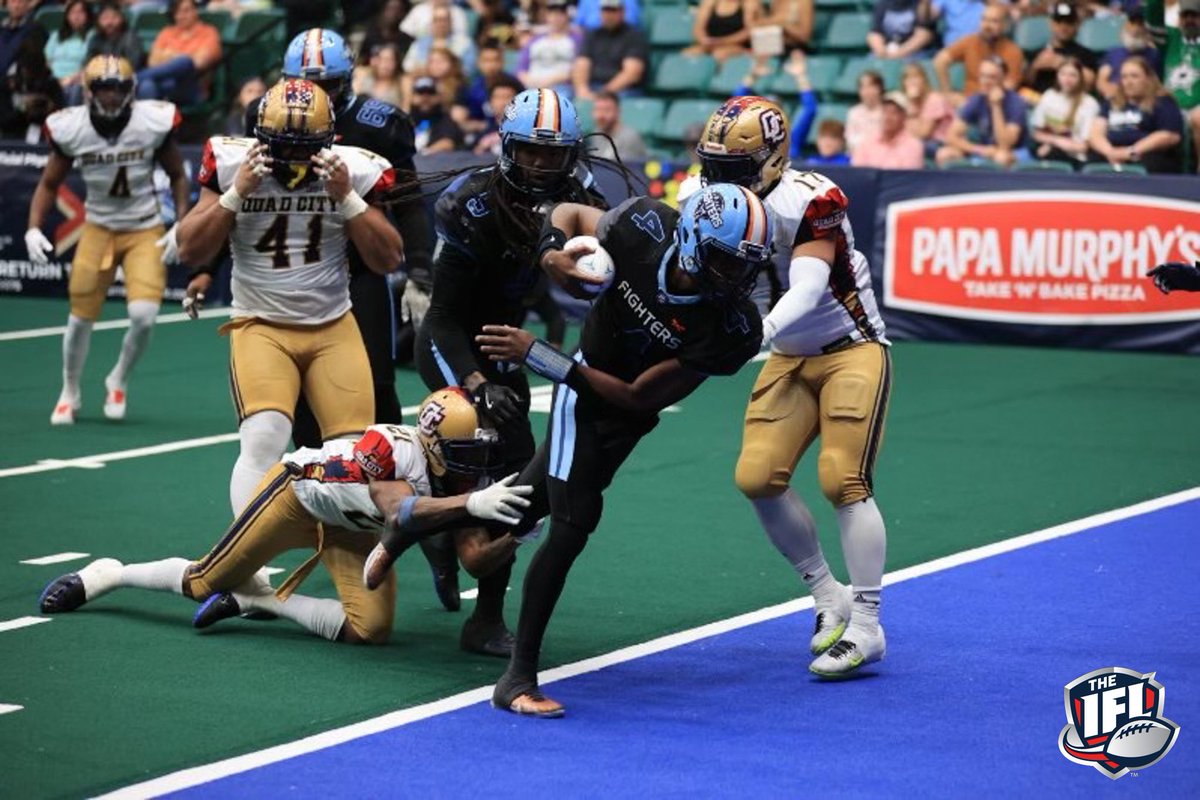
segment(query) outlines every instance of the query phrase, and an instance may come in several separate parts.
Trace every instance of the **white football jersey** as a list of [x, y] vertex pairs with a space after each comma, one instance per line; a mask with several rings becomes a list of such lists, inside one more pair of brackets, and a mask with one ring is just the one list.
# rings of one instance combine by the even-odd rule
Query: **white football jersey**
[[[777, 334], [772, 343], [773, 350], [788, 355], [816, 355], [855, 342], [876, 341], [886, 344], [885, 327], [876, 302], [867, 258], [855, 248], [853, 231], [846, 212], [849, 202], [839, 187], [829, 177], [813, 172], [788, 169], [763, 202], [771, 216], [774, 227], [774, 270], [780, 286], [786, 291], [790, 283], [789, 274], [794, 247], [807, 241], [834, 238], [836, 250], [828, 285], [816, 307], [800, 321]], [[681, 185], [678, 195], [680, 204], [701, 186], [699, 176], [691, 176]]]
[[[252, 196], [244, 198], [231, 235], [233, 316], [258, 318], [287, 324], [318, 325], [337, 319], [350, 309], [346, 221], [320, 180], [308, 180], [291, 191], [271, 176], [266, 176]], [[206, 144], [199, 173], [200, 184], [220, 194], [233, 185], [236, 173], [255, 139], [213, 136]], [[364, 149], [334, 145], [332, 149], [348, 165], [354, 190], [364, 198], [389, 187], [394, 179], [390, 162]]]
[[384, 524], [383, 516], [369, 495], [369, 479], [407, 481], [417, 496], [428, 496], [430, 492], [426, 459], [413, 426], [371, 425], [358, 441], [346, 439], [328, 441], [320, 448], [303, 448], [284, 456], [282, 461], [298, 466], [302, 473], [294, 483], [294, 490], [301, 504], [322, 523], [346, 529], [379, 532]]
[[181, 117], [172, 103], [154, 100], [133, 101], [129, 122], [114, 140], [109, 140], [98, 133], [93, 126], [87, 106], [74, 106], [55, 112], [46, 119], [45, 127], [52, 147], [75, 162], [80, 169], [86, 185], [85, 213], [87, 221], [110, 230], [121, 231], [143, 230], [162, 223], [160, 208], [153, 180], [156, 153], [180, 123]]

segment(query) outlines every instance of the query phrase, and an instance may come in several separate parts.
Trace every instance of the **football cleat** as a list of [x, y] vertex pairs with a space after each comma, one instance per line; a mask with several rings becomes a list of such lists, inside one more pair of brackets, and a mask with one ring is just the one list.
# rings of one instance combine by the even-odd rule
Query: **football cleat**
[[816, 601], [815, 606], [815, 622], [813, 635], [810, 642], [810, 650], [813, 655], [819, 655], [825, 652], [837, 642], [845, 631], [851, 615], [853, 593], [849, 587], [838, 583], [837, 589], [829, 596]]
[[231, 592], [220, 592], [208, 598], [197, 610], [193, 618], [193, 628], [204, 629], [222, 620], [242, 615], [240, 605]]
[[75, 416], [81, 407], [81, 402], [77, 399], [73, 401], [65, 399], [60, 399], [55, 406], [50, 419], [50, 424], [55, 426], [62, 425], [73, 425], [75, 422]]
[[491, 703], [494, 708], [509, 711], [513, 713], [547, 719], [560, 718], [565, 715], [565, 708], [561, 703], [543, 695], [535, 681], [527, 681], [512, 677], [506, 672], [495, 687]]
[[71, 573], [60, 577], [49, 583], [43, 591], [39, 599], [40, 611], [45, 614], [63, 613], [73, 611], [85, 604], [87, 600], [86, 593], [82, 580], [77, 573]]
[[373, 591], [385, 581], [396, 559], [381, 542], [375, 546], [364, 562], [363, 573], [363, 583], [366, 588]]
[[503, 621], [489, 622], [479, 620], [472, 616], [466, 620], [460, 635], [460, 646], [464, 651], [506, 659], [511, 657], [515, 644], [515, 637]]
[[120, 420], [124, 419], [126, 412], [126, 392], [122, 389], [107, 389], [104, 407], [104, 413], [105, 417], [111, 420]]
[[827, 679], [838, 679], [852, 677], [865, 665], [882, 660], [886, 653], [886, 642], [882, 626], [877, 626], [874, 631], [866, 631], [857, 627], [848, 629], [838, 641], [824, 653], [812, 661], [809, 668], [812, 673]]

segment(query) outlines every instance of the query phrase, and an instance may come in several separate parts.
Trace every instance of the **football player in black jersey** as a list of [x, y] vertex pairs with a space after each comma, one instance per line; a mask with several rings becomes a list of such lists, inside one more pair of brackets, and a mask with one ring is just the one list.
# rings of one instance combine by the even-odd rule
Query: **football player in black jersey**
[[[437, 243], [433, 258], [433, 291], [430, 305], [417, 334], [414, 360], [427, 387], [461, 386], [470, 393], [500, 431], [503, 466], [500, 475], [522, 469], [534, 454], [535, 444], [528, 418], [530, 387], [520, 364], [491, 361], [481, 353], [474, 337], [488, 324], [521, 325], [531, 301], [544, 289], [545, 277], [534, 258], [546, 209], [553, 203], [568, 201], [592, 207], [606, 206], [590, 172], [579, 164], [582, 131], [572, 103], [549, 88], [521, 92], [509, 106], [500, 128], [502, 151], [497, 165], [465, 173], [452, 182], [439, 197], [435, 209]], [[464, 625], [461, 643], [466, 650], [504, 657], [511, 653], [512, 637], [502, 618], [503, 603], [512, 562], [480, 581], [475, 613]], [[443, 537], [421, 543], [432, 563], [438, 547], [452, 586], [456, 585], [457, 567]]]
[[477, 339], [481, 350], [498, 363], [520, 363], [557, 384], [547, 437], [518, 481], [536, 486], [532, 504], [512, 533], [523, 536], [548, 512], [551, 518], [548, 535], [531, 562], [525, 580], [514, 654], [492, 697], [495, 707], [543, 717], [562, 716], [563, 705], [541, 694], [536, 680], [543, 635], [571, 567], [600, 521], [603, 492], [639, 440], [657, 425], [659, 411], [692, 393], [708, 376], [734, 374], [759, 351], [762, 332], [760, 314], [748, 297], [760, 269], [770, 261], [772, 234], [770, 220], [760, 200], [749, 190], [729, 184], [713, 184], [692, 196], [678, 213], [662, 202], [636, 197], [607, 212], [575, 204], [557, 205], [548, 217], [539, 245], [538, 262], [550, 275], [568, 274], [578, 256], [561, 249], [571, 235], [594, 234], [615, 263], [615, 276], [586, 317], [579, 351], [571, 358], [513, 325], [488, 325]]

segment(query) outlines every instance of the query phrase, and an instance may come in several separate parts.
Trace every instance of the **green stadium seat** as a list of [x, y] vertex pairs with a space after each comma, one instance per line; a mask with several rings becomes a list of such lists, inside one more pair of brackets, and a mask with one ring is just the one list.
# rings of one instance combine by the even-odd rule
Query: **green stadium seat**
[[223, 40], [232, 26], [232, 15], [227, 10], [204, 10], [200, 12], [200, 20], [212, 26], [214, 26], [221, 34]]
[[638, 131], [645, 140], [655, 136], [662, 125], [665, 115], [665, 101], [655, 97], [624, 98], [621, 102], [621, 116], [623, 123]]
[[814, 122], [809, 132], [808, 139], [808, 144], [815, 144], [817, 136], [817, 130], [821, 122], [828, 119], [835, 119], [844, 123], [850, 107], [848, 104], [840, 103], [821, 103], [818, 107]]
[[815, 44], [823, 42], [829, 30], [835, 15], [833, 12], [817, 10], [814, 15], [814, 19], [812, 33], [812, 40]]
[[[573, 101], [581, 127], [585, 133], [592, 133], [595, 129], [592, 116], [592, 110], [595, 102], [591, 100], [577, 99]], [[624, 104], [622, 104], [622, 111], [624, 111]]]
[[1080, 28], [1077, 38], [1078, 43], [1098, 53], [1102, 53], [1121, 45], [1121, 31], [1125, 20], [1123, 16], [1112, 15], [1104, 17], [1091, 18], [1084, 21]]
[[847, 61], [833, 87], [834, 94], [850, 97], [856, 97], [858, 93], [858, 80], [863, 73], [870, 70], [880, 73], [883, 78], [886, 91], [898, 89], [904, 64], [896, 60], [886, 60], [866, 57], [864, 58], [853, 58]]
[[[745, 55], [730, 58], [718, 67], [709, 85], [708, 90], [711, 95], [723, 98], [731, 96], [742, 84], [744, 78], [749, 75], [754, 65], [753, 56]], [[770, 71], [769, 75], [776, 72], [779, 68], [778, 59], [771, 59], [768, 65]], [[768, 79], [762, 79], [756, 83], [761, 91], [767, 91]]]
[[993, 162], [985, 160], [975, 161], [964, 159], [948, 162], [940, 168], [946, 170], [968, 170], [991, 171], [1003, 171], [1001, 166]]
[[[61, 27], [64, 16], [64, 11], [62, 5], [57, 5], [38, 8], [34, 15], [35, 21], [49, 34], [55, 31]], [[7, 11], [5, 11], [5, 17], [7, 17]]]
[[873, 4], [868, 0], [817, 0], [816, 7], [823, 10], [827, 9], [838, 11], [869, 11]]
[[686, 47], [694, 43], [692, 28], [694, 20], [693, 14], [687, 6], [669, 7], [664, 6], [655, 11], [650, 29], [649, 42], [652, 47], [661, 48], [681, 48]]
[[696, 123], [705, 123], [714, 109], [712, 101], [708, 99], [680, 99], [674, 101], [669, 109], [658, 134], [658, 139], [676, 143], [682, 141], [684, 131], [689, 124]]
[[871, 27], [872, 21], [870, 13], [845, 12], [835, 15], [819, 50], [864, 51], [866, 39]]
[[1041, 50], [1050, 40], [1049, 18], [1044, 16], [1027, 17], [1020, 20], [1016, 27], [1013, 38], [1020, 48], [1027, 53]]
[[1118, 166], [1107, 163], [1090, 163], [1083, 166], [1082, 170], [1083, 174], [1132, 175], [1148, 175], [1147, 170], [1143, 165], [1137, 164], [1126, 164]]
[[709, 55], [692, 56], [679, 53], [673, 53], [665, 56], [654, 76], [653, 87], [657, 93], [676, 95], [702, 95], [709, 84], [715, 70], [715, 60]]
[[[286, 16], [282, 10], [270, 9], [272, 10], [248, 11], [234, 19], [228, 34], [228, 44], [244, 44], [253, 40], [259, 45], [266, 41], [283, 41], [286, 37]], [[276, 61], [282, 58], [282, 52], [276, 54]]]
[[[827, 95], [831, 93], [834, 85], [843, 68], [843, 59], [837, 55], [819, 55], [807, 57], [807, 73], [812, 89], [820, 95]], [[791, 98], [797, 94], [795, 79], [792, 75], [781, 69], [767, 84], [767, 90], [782, 97]]]
[[1071, 164], [1063, 161], [1041, 160], [1018, 162], [1014, 167], [1015, 171], [1034, 172], [1048, 172], [1071, 173], [1075, 171]]

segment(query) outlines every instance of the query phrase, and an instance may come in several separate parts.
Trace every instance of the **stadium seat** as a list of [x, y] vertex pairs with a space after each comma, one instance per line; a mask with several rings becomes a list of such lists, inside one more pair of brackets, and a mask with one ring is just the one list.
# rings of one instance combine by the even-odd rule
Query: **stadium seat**
[[694, 18], [688, 6], [668, 7], [663, 6], [655, 10], [650, 29], [649, 42], [652, 47], [659, 48], [672, 48], [676, 49], [686, 47], [694, 43], [692, 29]]
[[713, 111], [713, 102], [709, 99], [679, 99], [672, 103], [657, 135], [658, 139], [676, 143], [682, 141], [685, 128], [692, 123], [704, 123]]
[[1018, 162], [1014, 167], [1015, 171], [1036, 172], [1053, 172], [1072, 173], [1075, 171], [1071, 164], [1063, 161], [1041, 160]]
[[853, 58], [847, 61], [833, 87], [833, 94], [850, 97], [857, 97], [859, 77], [866, 71], [871, 70], [880, 73], [884, 80], [885, 91], [896, 90], [899, 86], [904, 64], [896, 60], [886, 60], [867, 57], [863, 58]]
[[131, 14], [130, 27], [142, 42], [147, 45], [147, 50], [162, 29], [170, 24], [170, 20], [164, 12], [145, 10]]
[[202, 10], [200, 14], [201, 21], [214, 26], [221, 34], [223, 40], [232, 26], [232, 15], [227, 10]]
[[[748, 55], [730, 57], [722, 64], [718, 66], [708, 88], [709, 94], [723, 98], [732, 95], [742, 83], [743, 79], [750, 73], [754, 63], [753, 57]], [[771, 67], [772, 71], [778, 68], [778, 63], [773, 61]]]
[[844, 123], [850, 106], [842, 103], [821, 103], [818, 108], [814, 122], [810, 129], [808, 137], [808, 144], [815, 144], [818, 128], [821, 122], [828, 119], [835, 119]]
[[[55, 31], [61, 27], [64, 15], [63, 7], [59, 5], [38, 8], [34, 15], [35, 21], [49, 34]], [[4, 16], [7, 17], [7, 9]]]
[[1085, 20], [1081, 26], [1077, 38], [1078, 43], [1097, 53], [1102, 53], [1121, 45], [1121, 31], [1125, 20], [1124, 16], [1114, 15], [1103, 17], [1096, 17]]
[[819, 49], [823, 50], [864, 51], [866, 39], [871, 27], [872, 21], [870, 13], [845, 12], [835, 15], [829, 29]]
[[709, 55], [692, 56], [673, 52], [665, 57], [655, 73], [653, 87], [656, 92], [674, 95], [701, 95], [710, 83], [715, 67], [715, 60]]
[[964, 159], [948, 162], [940, 168], [946, 170], [970, 170], [993, 171], [1003, 171], [1002, 167], [994, 162], [985, 160], [976, 161]]
[[1043, 16], [1036, 17], [1027, 17], [1020, 20], [1016, 27], [1013, 38], [1018, 46], [1024, 51], [1028, 53], [1040, 50], [1050, 41], [1049, 17]]
[[868, 0], [817, 0], [816, 5], [817, 9], [829, 9], [839, 11], [869, 11], [873, 4]]
[[[228, 34], [229, 44], [243, 44], [255, 40], [261, 43], [261, 37], [267, 36], [271, 39], [281, 41], [286, 38], [286, 16], [282, 10], [247, 11], [234, 20]], [[276, 60], [282, 57], [279, 53]]]
[[[581, 127], [586, 134], [595, 131], [595, 126], [593, 122], [592, 113], [594, 102], [593, 100], [575, 99], [573, 101]], [[625, 101], [621, 106], [623, 116], [625, 109]]]
[[[830, 96], [834, 85], [843, 68], [843, 59], [836, 55], [810, 56], [807, 60], [807, 74], [812, 89], [822, 96]], [[798, 92], [794, 77], [788, 72], [781, 70], [765, 84], [765, 90], [788, 100], [794, 99]]]
[[665, 114], [665, 103], [661, 98], [647, 97], [623, 99], [621, 103], [621, 114], [623, 122], [639, 132], [644, 139], [648, 140], [656, 135], [663, 122]]
[[1132, 175], [1148, 175], [1146, 168], [1140, 164], [1126, 164], [1118, 166], [1107, 163], [1090, 163], [1083, 166], [1082, 170], [1083, 174]]

